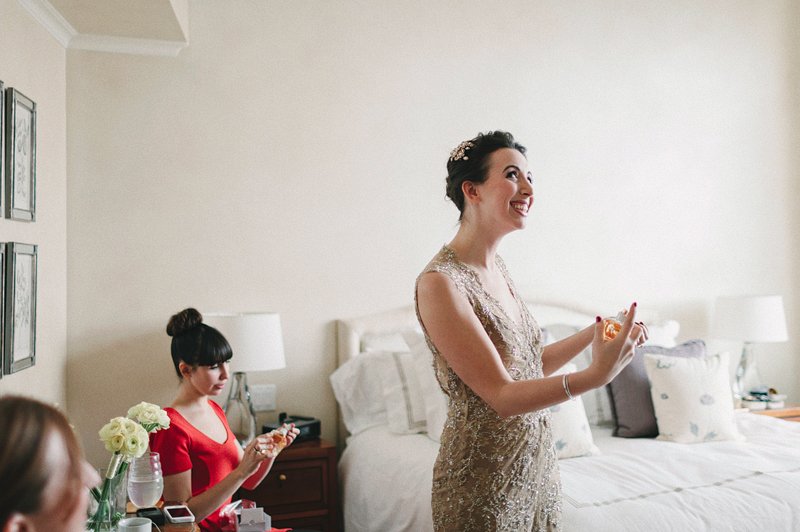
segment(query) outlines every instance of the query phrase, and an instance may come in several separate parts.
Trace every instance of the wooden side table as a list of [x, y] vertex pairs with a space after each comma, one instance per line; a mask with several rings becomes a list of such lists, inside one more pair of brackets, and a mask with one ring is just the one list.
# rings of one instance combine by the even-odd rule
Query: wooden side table
[[291, 445], [282, 451], [276, 459], [271, 471], [258, 487], [252, 491], [243, 489], [238, 492], [240, 498], [255, 501], [272, 519], [272, 526], [278, 528], [305, 528], [327, 532], [337, 532], [341, 529], [338, 490], [337, 461], [337, 449], [335, 444], [322, 440], [315, 440]]
[[789, 421], [800, 422], [800, 406], [794, 405], [787, 405], [786, 407], [778, 409], [771, 409], [756, 411], [752, 411], [752, 413], [774, 417]]

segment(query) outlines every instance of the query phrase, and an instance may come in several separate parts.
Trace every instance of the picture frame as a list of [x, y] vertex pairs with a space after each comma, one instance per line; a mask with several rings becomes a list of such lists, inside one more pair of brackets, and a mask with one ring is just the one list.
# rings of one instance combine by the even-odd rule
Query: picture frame
[[36, 309], [38, 246], [30, 244], [11, 242], [6, 244], [5, 257], [5, 294], [3, 366], [3, 373], [8, 375], [35, 365], [36, 329]]
[[36, 120], [37, 112], [36, 103], [14, 88], [10, 87], [5, 90], [5, 214], [10, 219], [35, 222], [36, 204]]
[[0, 380], [4, 372], [4, 354], [5, 350], [4, 333], [4, 323], [3, 318], [5, 315], [4, 311], [5, 305], [5, 279], [6, 267], [5, 263], [6, 251], [6, 244], [0, 241]]
[[[4, 161], [5, 155], [5, 147], [4, 143], [5, 137], [5, 90], [3, 81], [0, 79], [0, 214], [5, 211], [4, 203], [5, 195], [4, 191], [5, 175], [5, 165]], [[0, 351], [2, 351], [2, 347], [0, 343]], [[5, 272], [1, 268], [0, 272]], [[2, 367], [0, 359], [0, 368]]]

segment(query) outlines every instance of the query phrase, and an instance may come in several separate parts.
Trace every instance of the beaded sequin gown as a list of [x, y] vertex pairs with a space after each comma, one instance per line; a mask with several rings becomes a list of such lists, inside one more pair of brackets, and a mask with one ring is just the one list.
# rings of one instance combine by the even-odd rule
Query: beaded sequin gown
[[[426, 333], [426, 340], [434, 356], [434, 370], [442, 388], [449, 398], [448, 416], [441, 438], [441, 444], [433, 474], [432, 499], [433, 524], [436, 531], [505, 531], [512, 532], [561, 530], [561, 489], [556, 454], [553, 446], [549, 410], [543, 410], [502, 419], [451, 370]], [[496, 348], [510, 376], [517, 380], [543, 377], [541, 330], [514, 288], [502, 260], [497, 256], [497, 263], [521, 311], [522, 318], [519, 325], [511, 319], [493, 296], [485, 291], [475, 271], [458, 260], [454, 252], [445, 245], [422, 272], [439, 272], [447, 275], [470, 303]]]

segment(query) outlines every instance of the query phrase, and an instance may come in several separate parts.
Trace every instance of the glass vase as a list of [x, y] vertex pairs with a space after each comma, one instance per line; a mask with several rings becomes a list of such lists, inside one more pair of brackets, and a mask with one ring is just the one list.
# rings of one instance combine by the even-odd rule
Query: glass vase
[[117, 524], [121, 518], [125, 516], [127, 509], [127, 488], [128, 464], [122, 459], [121, 455], [114, 455], [108, 467], [99, 469], [102, 482], [100, 487], [91, 493], [86, 530], [94, 532], [109, 532], [117, 530]]

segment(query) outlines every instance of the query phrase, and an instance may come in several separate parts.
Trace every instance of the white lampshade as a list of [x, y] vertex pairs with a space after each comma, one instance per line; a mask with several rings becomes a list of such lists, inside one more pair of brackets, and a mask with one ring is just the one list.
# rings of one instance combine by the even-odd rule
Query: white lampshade
[[204, 323], [218, 330], [227, 340], [233, 349], [233, 357], [231, 361], [231, 371], [236, 372], [244, 372], [265, 371], [286, 368], [279, 313], [235, 313], [211, 312], [203, 314]]
[[788, 339], [782, 296], [776, 295], [754, 296], [720, 297], [716, 301], [712, 331], [712, 336], [721, 339], [756, 343], [767, 342], [782, 342]]

